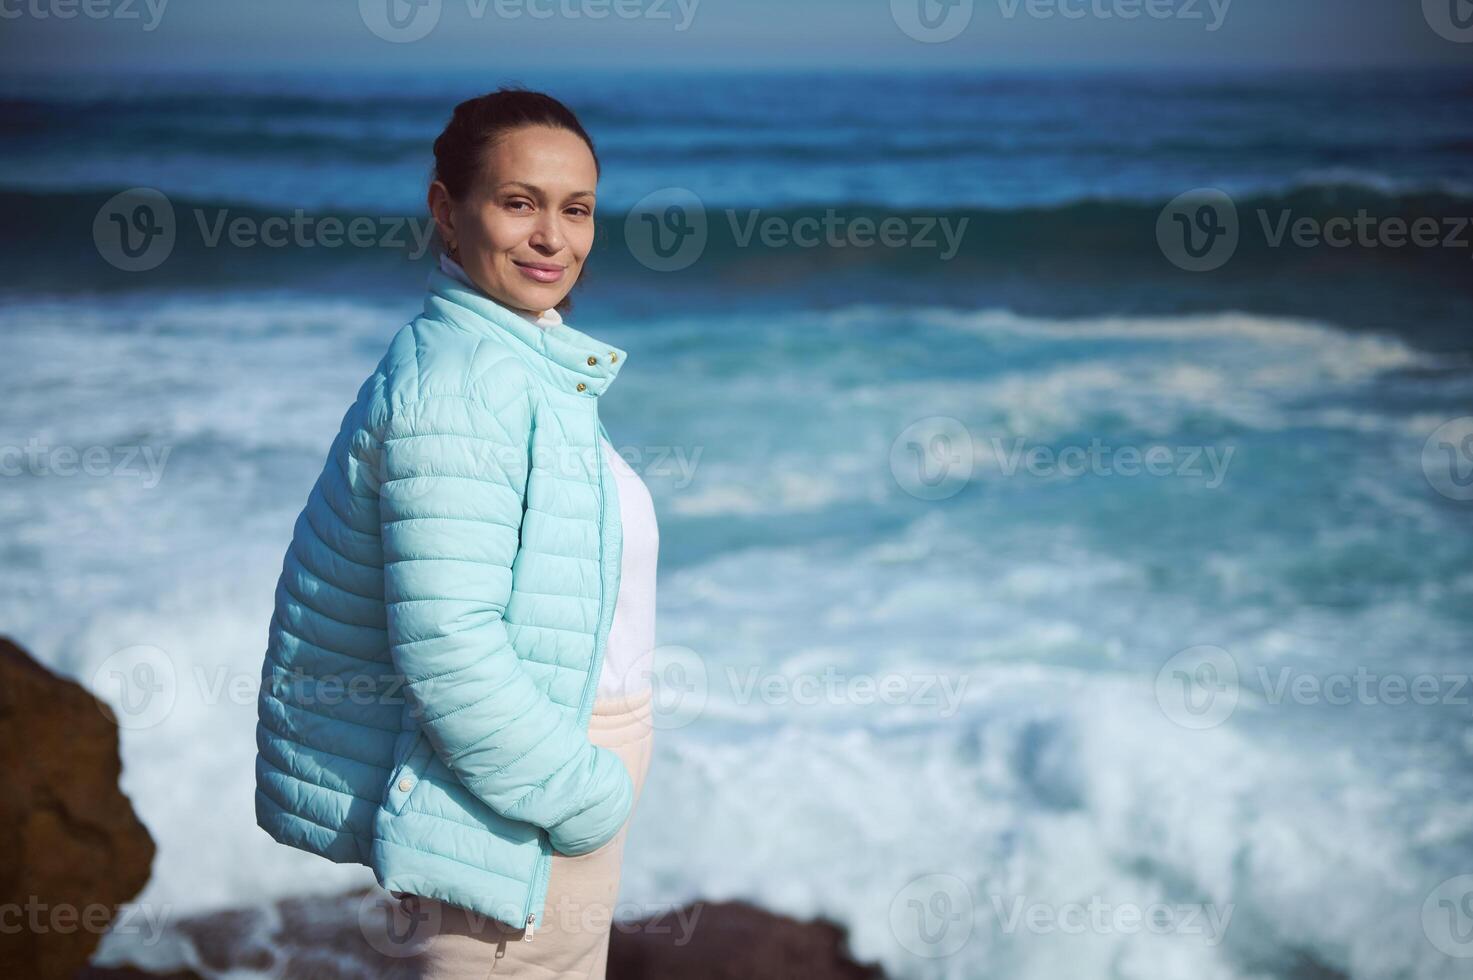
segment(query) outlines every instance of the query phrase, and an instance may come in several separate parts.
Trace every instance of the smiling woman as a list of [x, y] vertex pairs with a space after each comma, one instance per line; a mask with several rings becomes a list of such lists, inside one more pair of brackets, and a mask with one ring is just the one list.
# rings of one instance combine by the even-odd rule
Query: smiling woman
[[[591, 249], [597, 165], [591, 141], [569, 110], [546, 95], [506, 89], [461, 104], [435, 147], [437, 166], [428, 201], [446, 254], [431, 275], [424, 313], [400, 331], [344, 418], [330, 458], [298, 521], [279, 582], [258, 706], [257, 822], [277, 840], [343, 862], [367, 864], [400, 903], [401, 922], [371, 943], [425, 977], [512, 975], [603, 977], [626, 826], [653, 751], [650, 676], [658, 535], [651, 498], [641, 480], [612, 449], [597, 404], [625, 362], [624, 351], [567, 326], [559, 315]], [[325, 693], [346, 687], [361, 695], [347, 700]]]

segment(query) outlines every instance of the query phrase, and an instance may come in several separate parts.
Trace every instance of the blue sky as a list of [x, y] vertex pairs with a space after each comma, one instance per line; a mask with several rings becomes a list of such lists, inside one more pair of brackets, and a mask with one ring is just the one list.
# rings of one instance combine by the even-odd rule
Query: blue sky
[[[615, 0], [0, 0], [0, 63], [13, 70], [50, 71], [291, 68], [424, 70], [438, 67], [554, 71], [563, 68], [749, 67], [1039, 69], [1082, 67], [1352, 67], [1376, 65], [1473, 65], [1473, 45], [1441, 38], [1430, 26], [1419, 0]], [[920, 2], [948, 40], [925, 42], [907, 33], [902, 21], [915, 26]], [[421, 30], [425, 36], [406, 41], [404, 34]], [[1432, 5], [1471, 0], [1426, 0]]]

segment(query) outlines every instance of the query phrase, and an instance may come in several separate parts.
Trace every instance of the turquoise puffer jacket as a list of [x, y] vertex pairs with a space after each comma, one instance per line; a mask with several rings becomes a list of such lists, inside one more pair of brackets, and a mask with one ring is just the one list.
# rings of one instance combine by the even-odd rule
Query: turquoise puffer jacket
[[590, 742], [586, 733], [618, 590], [622, 537], [615, 480], [599, 447], [598, 401], [625, 363], [626, 352], [566, 326], [540, 327], [437, 270], [431, 273], [424, 313], [399, 331], [347, 414], [295, 529], [277, 588], [258, 702], [256, 822], [277, 840], [331, 859], [370, 866], [385, 889], [436, 898], [533, 931], [545, 904], [551, 852], [581, 855], [607, 844], [625, 822], [634, 799], [631, 779], [619, 756]]

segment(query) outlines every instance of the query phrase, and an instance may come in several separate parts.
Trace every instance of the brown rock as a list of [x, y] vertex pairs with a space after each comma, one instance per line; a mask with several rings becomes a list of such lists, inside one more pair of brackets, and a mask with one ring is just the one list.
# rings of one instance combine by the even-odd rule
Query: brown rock
[[[697, 904], [634, 923], [618, 923], [612, 930], [607, 980], [787, 980], [885, 980], [876, 966], [856, 963], [846, 952], [844, 931], [828, 921], [799, 921], [740, 902]], [[306, 895], [277, 901], [273, 906], [221, 911], [180, 920], [175, 926], [193, 949], [191, 961], [214, 973], [264, 973], [286, 980], [357, 980], [368, 975], [379, 980], [397, 980], [413, 974], [405, 962], [386, 959], [367, 944], [359, 919], [360, 906], [371, 894], [377, 901], [383, 894], [374, 888], [333, 895]], [[187, 971], [164, 976], [126, 967], [113, 971], [90, 970], [77, 975], [76, 980], [197, 980]]]
[[680, 910], [625, 925], [618, 925], [612, 930], [608, 967], [608, 980], [746, 980], [756, 977], [772, 980], [883, 980], [884, 974], [877, 966], [857, 963], [847, 954], [845, 933], [838, 925], [822, 920], [800, 922], [742, 902], [709, 903], [697, 902]]
[[162, 974], [154, 973], [128, 966], [113, 968], [87, 966], [76, 974], [72, 980], [203, 980], [199, 974], [187, 970]]
[[0, 799], [0, 902], [12, 911], [7, 916], [24, 926], [18, 931], [0, 930], [0, 977], [70, 978], [86, 964], [119, 905], [131, 899], [146, 885], [155, 849], [153, 841], [119, 788], [120, 763], [117, 726], [109, 708], [76, 683], [53, 674], [10, 641], [0, 637], [0, 767], [7, 783]]

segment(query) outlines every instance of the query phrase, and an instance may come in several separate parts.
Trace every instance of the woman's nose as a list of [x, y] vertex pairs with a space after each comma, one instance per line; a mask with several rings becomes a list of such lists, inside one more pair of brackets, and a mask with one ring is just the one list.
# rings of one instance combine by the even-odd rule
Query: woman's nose
[[547, 254], [554, 254], [562, 249], [564, 241], [557, 218], [549, 216], [540, 221], [533, 231], [529, 241], [532, 246]]

